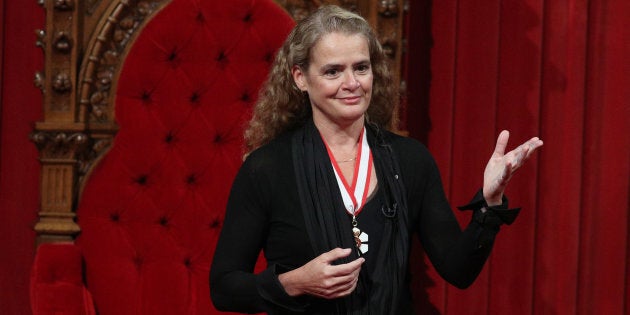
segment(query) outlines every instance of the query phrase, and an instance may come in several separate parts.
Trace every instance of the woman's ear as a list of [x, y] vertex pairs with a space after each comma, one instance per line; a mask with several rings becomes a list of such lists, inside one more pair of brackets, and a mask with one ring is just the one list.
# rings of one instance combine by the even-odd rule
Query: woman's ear
[[297, 87], [302, 91], [307, 91], [307, 87], [305, 74], [299, 66], [295, 65], [294, 65], [291, 70], [294, 81]]

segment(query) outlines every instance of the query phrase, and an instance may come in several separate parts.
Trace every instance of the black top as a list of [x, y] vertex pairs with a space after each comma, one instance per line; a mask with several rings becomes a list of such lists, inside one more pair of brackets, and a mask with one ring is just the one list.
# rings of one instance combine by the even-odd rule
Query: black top
[[[287, 295], [277, 278], [278, 274], [300, 267], [322, 253], [315, 253], [310, 243], [300, 205], [291, 151], [291, 134], [282, 136], [253, 152], [245, 161], [234, 180], [220, 237], [217, 245], [210, 276], [211, 294], [215, 307], [221, 310], [241, 312], [268, 312], [272, 314], [311, 313], [325, 313], [330, 301], [308, 296], [294, 298]], [[409, 231], [418, 235], [427, 255], [438, 272], [446, 281], [460, 288], [468, 287], [480, 272], [490, 252], [495, 236], [504, 220], [495, 219], [508, 211], [514, 216], [519, 212], [506, 210], [507, 200], [501, 207], [482, 213], [479, 209], [485, 204], [480, 192], [466, 208], [476, 210], [466, 230], [462, 231], [446, 199], [437, 167], [426, 147], [415, 140], [387, 133], [391, 146], [399, 160], [401, 177], [407, 193]], [[364, 256], [368, 273], [372, 272], [380, 238], [380, 221], [384, 220], [382, 195], [375, 191], [358, 218], [359, 227], [369, 235], [369, 250]], [[254, 275], [253, 269], [262, 248], [269, 267], [260, 274]], [[408, 286], [399, 309], [411, 314], [411, 300]], [[349, 215], [346, 221], [350, 230], [351, 224]]]

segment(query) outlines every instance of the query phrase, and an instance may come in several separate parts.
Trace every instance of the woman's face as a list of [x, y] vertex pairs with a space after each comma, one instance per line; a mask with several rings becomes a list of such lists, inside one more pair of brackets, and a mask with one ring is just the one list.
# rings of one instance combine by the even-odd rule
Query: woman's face
[[313, 118], [316, 123], [334, 123], [341, 126], [347, 125], [362, 119], [370, 103], [372, 90], [373, 76], [367, 39], [363, 35], [357, 34], [350, 35], [336, 32], [324, 35], [311, 50], [311, 56], [309, 68], [305, 70], [297, 66], [292, 69], [293, 78], [298, 87], [303, 91], [308, 92], [312, 108]]

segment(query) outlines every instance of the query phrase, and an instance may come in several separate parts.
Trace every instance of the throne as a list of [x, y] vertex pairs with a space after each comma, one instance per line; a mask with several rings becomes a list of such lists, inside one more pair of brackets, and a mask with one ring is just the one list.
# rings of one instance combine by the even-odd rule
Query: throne
[[[34, 314], [217, 314], [210, 301], [208, 275], [232, 180], [242, 161], [242, 133], [274, 55], [297, 19], [303, 18], [322, 1], [222, 0], [52, 0], [42, 2], [47, 14], [46, 30], [39, 31], [39, 44], [45, 52], [45, 70], [36, 76], [36, 83], [44, 93], [44, 120], [37, 123], [31, 138], [39, 148], [42, 166], [41, 183], [41, 210], [35, 229], [38, 235], [38, 246], [31, 278], [31, 303]], [[374, 27], [382, 29], [382, 41], [389, 52], [395, 75], [400, 63], [402, 1], [328, 1], [359, 12], [368, 18]], [[262, 255], [259, 264], [264, 269]]]

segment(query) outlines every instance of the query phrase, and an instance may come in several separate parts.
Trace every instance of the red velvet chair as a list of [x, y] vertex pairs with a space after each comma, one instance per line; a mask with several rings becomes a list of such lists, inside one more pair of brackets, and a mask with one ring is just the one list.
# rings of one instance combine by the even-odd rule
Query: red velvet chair
[[75, 242], [43, 244], [39, 246], [32, 274], [31, 294], [33, 314], [217, 314], [210, 301], [208, 274], [231, 183], [242, 159], [242, 133], [261, 84], [265, 79], [274, 54], [294, 24], [285, 10], [270, 0], [173, 0], [149, 21], [131, 46], [116, 80], [115, 115], [119, 130], [109, 151], [91, 170], [83, 188], [76, 212], [81, 232]]

